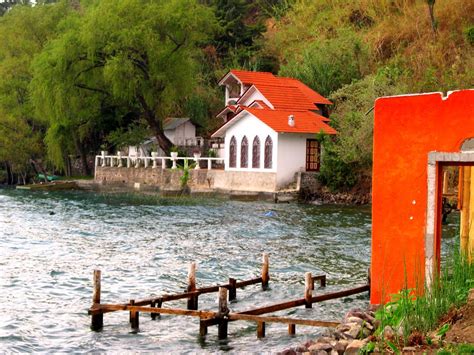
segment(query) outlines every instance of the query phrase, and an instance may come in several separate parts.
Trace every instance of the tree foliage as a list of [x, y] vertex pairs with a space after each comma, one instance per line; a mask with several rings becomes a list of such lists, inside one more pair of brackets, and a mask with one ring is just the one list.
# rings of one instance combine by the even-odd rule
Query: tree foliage
[[[192, 0], [180, 0], [144, 2], [140, 0], [104, 1], [93, 1], [63, 23], [63, 33], [48, 45], [45, 51], [34, 61], [33, 68], [35, 77], [32, 83], [33, 100], [38, 112], [50, 118], [51, 124], [47, 137], [50, 157], [58, 166], [63, 158], [57, 155], [68, 150], [62, 143], [77, 139], [81, 142], [102, 129], [110, 131], [129, 123], [144, 120], [157, 139], [161, 148], [167, 153], [172, 145], [163, 132], [163, 120], [169, 115], [178, 115], [197, 81], [198, 76], [196, 61], [200, 44], [206, 40], [213, 29], [215, 21], [211, 10]], [[66, 139], [60, 140], [61, 135]]]
[[29, 84], [33, 75], [30, 68], [32, 59], [42, 51], [46, 42], [57, 35], [57, 25], [68, 12], [68, 5], [64, 2], [53, 7], [39, 4], [34, 7], [26, 6], [18, 6], [14, 7], [0, 19], [0, 32], [2, 36], [0, 43], [0, 102], [0, 161], [7, 162], [15, 173], [23, 171], [29, 166], [29, 160], [43, 157], [43, 139], [46, 126], [46, 122], [43, 117], [39, 117], [34, 114], [34, 106], [30, 99]]

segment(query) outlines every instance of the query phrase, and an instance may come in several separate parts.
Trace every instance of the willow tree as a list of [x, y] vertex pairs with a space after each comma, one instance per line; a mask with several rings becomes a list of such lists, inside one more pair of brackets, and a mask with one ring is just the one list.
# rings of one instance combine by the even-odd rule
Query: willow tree
[[34, 107], [30, 99], [29, 85], [32, 78], [31, 65], [32, 60], [43, 50], [45, 44], [57, 35], [57, 25], [67, 15], [69, 8], [65, 0], [55, 5], [43, 5], [38, 2], [36, 6], [15, 6], [0, 18], [0, 32], [2, 36], [0, 44], [0, 160], [7, 170], [23, 175], [28, 169], [31, 160], [40, 162], [44, 155], [44, 149], [42, 139], [47, 126], [47, 122], [34, 114]]
[[126, 116], [134, 121], [144, 120], [157, 139], [160, 147], [168, 153], [172, 144], [163, 132], [163, 120], [170, 115], [180, 114], [186, 98], [192, 91], [198, 77], [196, 61], [200, 46], [216, 25], [211, 9], [194, 0], [91, 0], [81, 9], [63, 23], [64, 33], [50, 44], [47, 49], [34, 63], [33, 99], [40, 113], [51, 119], [51, 127], [47, 137], [48, 149], [57, 151], [61, 148], [56, 140], [60, 132], [72, 135], [87, 134], [97, 131], [93, 127], [102, 126], [114, 122], [118, 125]]

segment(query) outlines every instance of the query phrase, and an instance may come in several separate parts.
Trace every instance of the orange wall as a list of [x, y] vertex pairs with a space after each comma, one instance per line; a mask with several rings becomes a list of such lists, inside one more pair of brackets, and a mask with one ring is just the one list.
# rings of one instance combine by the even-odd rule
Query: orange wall
[[405, 275], [410, 288], [415, 286], [416, 281], [424, 282], [425, 244], [425, 232], [427, 203], [427, 177], [428, 153], [432, 151], [458, 152], [464, 140], [474, 137], [474, 90], [464, 90], [453, 93], [443, 100], [443, 96], [439, 93], [381, 98], [377, 99], [375, 105], [372, 197], [372, 221], [371, 303], [378, 304], [387, 301], [390, 295], [397, 292], [405, 286]]

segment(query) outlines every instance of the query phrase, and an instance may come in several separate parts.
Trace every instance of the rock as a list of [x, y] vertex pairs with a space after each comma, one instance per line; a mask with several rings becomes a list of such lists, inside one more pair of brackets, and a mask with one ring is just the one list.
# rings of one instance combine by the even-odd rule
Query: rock
[[345, 323], [341, 324], [336, 327], [336, 331], [343, 332], [350, 330], [350, 326], [347, 324], [343, 324]]
[[297, 351], [296, 351], [293, 349], [286, 349], [288, 350], [284, 350], [284, 351], [279, 353], [279, 355], [297, 355]]
[[374, 326], [372, 325], [368, 322], [364, 322], [363, 326], [367, 329], [371, 331], [373, 331], [374, 330]]
[[362, 331], [362, 327], [360, 324], [354, 323], [347, 323], [346, 325], [350, 327], [351, 328], [343, 333], [351, 336], [351, 337], [355, 339], [359, 338], [362, 334], [361, 329]]
[[376, 321], [373, 315], [373, 312], [357, 310], [356, 308], [356, 310], [352, 310], [347, 313], [345, 317], [345, 322], [351, 322], [350, 318], [353, 317], [361, 319], [366, 322], [372, 324]]
[[339, 355], [339, 352], [333, 349], [334, 350], [330, 350], [332, 351], [328, 354], [333, 355]]
[[311, 353], [309, 354], [314, 355], [328, 355], [328, 352], [323, 350], [319, 350], [315, 351], [311, 351]]
[[397, 334], [399, 337], [403, 337], [404, 335], [404, 328], [401, 324], [397, 329]]
[[394, 331], [391, 327], [387, 325], [388, 326], [385, 326], [383, 333], [384, 337], [387, 338], [391, 339], [392, 338], [395, 336], [395, 332]]
[[334, 334], [335, 339], [338, 340], [352, 340], [355, 338], [350, 335], [346, 333], [337, 331]]
[[347, 340], [339, 340], [335, 345], [333, 348], [334, 351], [337, 351], [339, 355], [344, 354], [345, 351], [349, 343]]
[[321, 337], [316, 340], [316, 343], [325, 343], [330, 344], [333, 340], [334, 342], [334, 339], [330, 337]]
[[310, 340], [308, 341], [304, 344], [305, 349], [306, 348], [307, 349], [314, 344], [315, 344], [315, 341], [311, 340]]
[[362, 325], [363, 325], [364, 321], [364, 320], [360, 318], [355, 316], [352, 316], [347, 318], [346, 323], [356, 323]]
[[319, 351], [321, 350], [326, 351], [330, 351], [332, 350], [332, 346], [330, 344], [326, 343], [320, 343], [318, 342], [316, 343], [307, 349], [313, 353], [315, 351]]
[[307, 351], [307, 348], [303, 346], [296, 346], [298, 347], [294, 348], [294, 351], [297, 353], [303, 353]]
[[353, 340], [347, 347], [345, 351], [345, 354], [358, 354], [359, 350], [363, 347], [364, 347], [367, 342], [363, 340]]

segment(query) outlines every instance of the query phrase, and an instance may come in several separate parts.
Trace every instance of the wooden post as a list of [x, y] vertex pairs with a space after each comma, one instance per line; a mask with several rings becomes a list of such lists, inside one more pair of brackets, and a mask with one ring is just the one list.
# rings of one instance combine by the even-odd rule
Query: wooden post
[[267, 253], [263, 253], [262, 258], [262, 276], [261, 274], [262, 280], [262, 289], [265, 290], [268, 288], [269, 280], [270, 279], [269, 274], [269, 257]]
[[201, 337], [202, 337], [206, 336], [208, 332], [208, 328], [206, 324], [203, 320], [200, 320], [200, 328], [199, 333]]
[[449, 175], [447, 170], [445, 170], [443, 174], [443, 184], [442, 193], [444, 194], [448, 194], [448, 190], [449, 186], [448, 181]]
[[460, 227], [460, 246], [461, 252], [464, 256], [468, 257], [468, 250], [470, 215], [470, 203], [471, 171], [471, 167], [467, 166], [463, 168], [462, 193], [462, 197]]
[[326, 275], [322, 275], [322, 278], [320, 280], [320, 287], [326, 287]]
[[308, 308], [312, 308], [312, 294], [313, 284], [312, 274], [309, 272], [308, 271], [305, 275], [305, 297], [304, 295], [305, 301], [305, 307]]
[[474, 166], [469, 166], [471, 173], [470, 195], [469, 220], [469, 229], [468, 234], [467, 251], [468, 259], [469, 263], [472, 263], [474, 258], [474, 225], [473, 227], [474, 216]]
[[[132, 330], [133, 330], [137, 331], [139, 328], [139, 312], [137, 311], [132, 311], [134, 310], [130, 311], [130, 322]], [[133, 299], [129, 301], [130, 305], [132, 305], [132, 307], [135, 303], [135, 301]]]
[[229, 312], [229, 310], [227, 304], [227, 289], [223, 287], [219, 287], [219, 296], [218, 303], [219, 301], [218, 317], [220, 318], [218, 326], [218, 338], [221, 339], [226, 339], [228, 334], [228, 320], [226, 319], [225, 318]]
[[233, 278], [229, 278], [229, 301], [232, 301], [236, 299], [236, 289], [237, 291], [236, 284], [237, 280]]
[[[93, 305], [100, 305], [101, 299], [101, 271], [99, 270], [94, 270], [93, 275], [93, 297], [92, 301]], [[100, 314], [92, 315], [91, 320], [91, 328], [93, 331], [97, 331], [103, 328], [103, 315], [102, 313]]]
[[[156, 307], [161, 308], [162, 306], [162, 301], [163, 300], [159, 299], [155, 301], [152, 301], [150, 305], [152, 307]], [[151, 317], [152, 320], [156, 320], [157, 317], [160, 317], [160, 313], [152, 313], [154, 312], [150, 313]]]
[[257, 338], [264, 338], [265, 336], [265, 322], [257, 322]]
[[294, 324], [288, 324], [288, 334], [291, 335], [295, 335], [296, 329], [296, 325]]
[[[197, 263], [193, 262], [190, 265], [188, 275], [188, 284], [187, 291], [190, 292], [196, 291], [196, 264]], [[197, 310], [198, 308], [198, 295], [194, 295], [188, 298], [187, 307], [190, 310]]]

